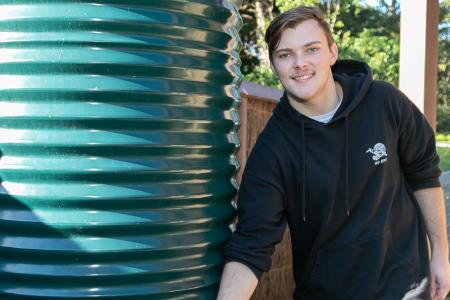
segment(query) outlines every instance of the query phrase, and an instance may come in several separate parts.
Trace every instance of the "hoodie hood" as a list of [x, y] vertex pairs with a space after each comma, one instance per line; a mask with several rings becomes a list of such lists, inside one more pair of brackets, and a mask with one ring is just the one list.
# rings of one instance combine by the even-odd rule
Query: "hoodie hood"
[[337, 112], [335, 120], [340, 118], [338, 117], [349, 115], [360, 103], [366, 95], [372, 82], [372, 72], [369, 66], [365, 63], [352, 60], [340, 60], [332, 67], [332, 71], [334, 79], [339, 82], [343, 89], [344, 98], [343, 99], [343, 105]]
[[306, 149], [307, 140], [305, 131], [316, 128], [325, 127], [330, 124], [335, 123], [343, 119], [344, 125], [344, 131], [345, 175], [345, 193], [346, 215], [350, 216], [349, 201], [349, 135], [348, 118], [351, 113], [363, 100], [367, 93], [372, 82], [372, 72], [369, 66], [365, 63], [352, 60], [339, 60], [332, 68], [333, 78], [342, 86], [343, 92], [343, 96], [342, 103], [332, 119], [327, 124], [323, 124], [308, 117], [303, 115], [293, 108], [289, 102], [285, 92], [274, 111], [274, 115], [282, 120], [287, 119], [297, 126], [301, 126], [301, 153], [302, 167], [301, 176], [302, 180], [298, 185], [298, 194], [301, 198], [301, 209], [303, 222], [306, 222], [306, 183], [308, 174], [306, 164]]

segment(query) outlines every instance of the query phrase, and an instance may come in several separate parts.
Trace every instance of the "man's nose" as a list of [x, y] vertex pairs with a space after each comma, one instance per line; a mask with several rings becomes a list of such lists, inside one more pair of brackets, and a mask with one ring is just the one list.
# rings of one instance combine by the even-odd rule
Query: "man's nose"
[[294, 68], [298, 69], [302, 69], [306, 64], [306, 62], [304, 56], [300, 54], [297, 54], [293, 57], [295, 57], [294, 62]]

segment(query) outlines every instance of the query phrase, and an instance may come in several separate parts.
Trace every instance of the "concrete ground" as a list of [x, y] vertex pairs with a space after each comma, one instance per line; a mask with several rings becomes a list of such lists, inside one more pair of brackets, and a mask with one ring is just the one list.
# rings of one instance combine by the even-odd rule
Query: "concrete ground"
[[[440, 179], [444, 190], [445, 196], [446, 207], [447, 219], [447, 230], [449, 234], [449, 238], [450, 236], [450, 171], [447, 171], [442, 174]], [[450, 142], [437, 142], [437, 146], [440, 147], [449, 147], [450, 149]]]
[[[447, 230], [449, 237], [449, 241], [450, 239], [450, 171], [447, 171], [442, 174], [440, 178], [441, 183], [443, 187], [445, 196], [446, 211], [447, 217]], [[446, 300], [450, 300], [450, 295], [448, 296], [447, 296]]]
[[[449, 171], [442, 173], [440, 180], [444, 190], [445, 198], [446, 209], [447, 219], [447, 231], [450, 241], [450, 171]], [[445, 299], [450, 300], [449, 296]]]
[[436, 146], [439, 147], [441, 147], [450, 148], [450, 142], [442, 141], [438, 141], [437, 143], [436, 141]]
[[450, 238], [450, 171], [447, 171], [442, 174], [440, 179], [444, 190], [445, 196], [446, 209], [447, 219], [447, 231]]
[[[447, 232], [449, 236], [449, 241], [450, 239], [450, 171], [447, 171], [442, 174], [440, 178], [441, 183], [443, 187], [445, 196], [446, 211], [447, 217]], [[450, 294], [446, 299], [446, 300], [450, 300]]]

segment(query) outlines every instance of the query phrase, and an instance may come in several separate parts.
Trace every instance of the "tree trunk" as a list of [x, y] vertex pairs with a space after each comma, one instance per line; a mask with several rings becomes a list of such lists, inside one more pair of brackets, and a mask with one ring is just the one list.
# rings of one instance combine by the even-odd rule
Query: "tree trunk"
[[398, 10], [397, 10], [399, 5], [399, 1], [397, 0], [391, 0], [389, 3], [385, 0], [381, 0], [381, 4], [386, 8], [387, 12], [389, 12], [389, 14], [394, 15], [392, 16], [398, 15]]
[[336, 24], [338, 17], [340, 13], [340, 9], [341, 1], [339, 0], [337, 0], [335, 4], [334, 11], [332, 14], [331, 9], [331, 4], [332, 6], [331, 0], [328, 4], [328, 9], [329, 23], [331, 30], [333, 30]]
[[265, 5], [264, 1], [255, 1], [255, 12], [257, 27], [257, 47], [259, 55], [259, 59], [261, 66], [269, 68], [270, 65], [268, 49], [264, 40], [264, 36], [266, 28], [265, 27], [265, 15], [266, 15], [265, 11], [269, 10], [271, 18], [272, 10], [272, 6]]

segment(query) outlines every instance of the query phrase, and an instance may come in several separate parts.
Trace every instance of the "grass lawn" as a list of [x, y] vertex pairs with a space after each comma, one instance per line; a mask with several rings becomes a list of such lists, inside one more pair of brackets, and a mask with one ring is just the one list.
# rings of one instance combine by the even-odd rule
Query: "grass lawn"
[[440, 166], [442, 171], [449, 171], [450, 169], [450, 148], [445, 148], [441, 147], [440, 149], [438, 146], [437, 150], [440, 157]]

